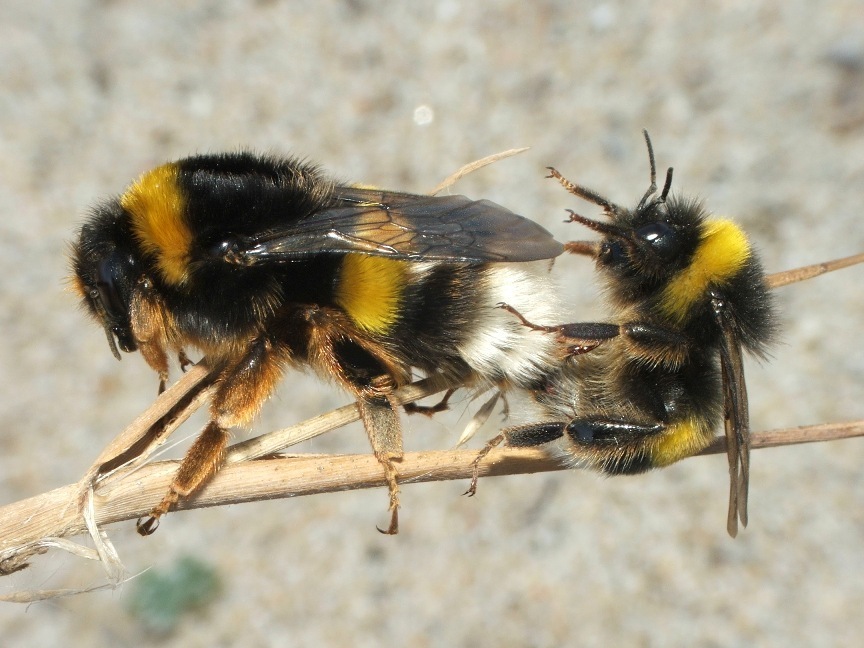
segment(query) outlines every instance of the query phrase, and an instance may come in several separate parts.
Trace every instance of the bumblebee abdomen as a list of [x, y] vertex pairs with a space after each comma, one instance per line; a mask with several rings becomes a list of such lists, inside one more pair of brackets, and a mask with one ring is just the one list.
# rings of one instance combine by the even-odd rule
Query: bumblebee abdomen
[[[526, 264], [491, 263], [401, 262], [369, 257], [372, 261], [346, 261], [335, 292], [337, 302], [360, 327], [364, 325], [386, 347], [404, 359], [407, 364], [426, 372], [463, 373], [467, 367], [483, 383], [503, 382], [531, 388], [546, 377], [559, 360], [554, 337], [526, 328], [511, 314], [497, 307], [500, 302], [506, 302], [541, 321], [557, 318], [557, 303], [549, 277]], [[353, 274], [359, 265], [376, 271], [358, 275]], [[352, 289], [348, 299], [344, 295], [349, 284]], [[365, 281], [376, 281], [376, 285], [364, 286]]]
[[408, 278], [407, 262], [380, 257], [358, 254], [348, 254], [343, 257], [334, 289], [334, 302], [344, 310], [360, 329], [375, 334], [386, 334], [392, 329], [397, 320], [404, 305], [403, 295]]
[[520, 387], [535, 388], [545, 381], [561, 360], [555, 337], [526, 327], [510, 313], [498, 307], [503, 303], [515, 309], [528, 319], [535, 322], [556, 321], [559, 317], [557, 300], [553, 283], [546, 273], [546, 265], [533, 268], [524, 264], [489, 264], [472, 274], [475, 294], [473, 301], [464, 305], [463, 316], [468, 320], [460, 327], [458, 347], [460, 354], [474, 371], [490, 382], [501, 381]]
[[652, 467], [663, 467], [695, 454], [706, 447], [713, 438], [714, 422], [698, 413], [666, 426], [664, 430], [648, 453]]

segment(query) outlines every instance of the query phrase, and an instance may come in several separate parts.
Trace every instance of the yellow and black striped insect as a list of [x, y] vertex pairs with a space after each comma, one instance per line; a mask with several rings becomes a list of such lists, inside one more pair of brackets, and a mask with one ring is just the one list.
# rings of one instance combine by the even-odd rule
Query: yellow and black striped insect
[[89, 313], [103, 326], [114, 355], [139, 350], [165, 386], [171, 353], [185, 361], [184, 349], [191, 346], [206, 353], [216, 372], [217, 389], [210, 407], [210, 420], [187, 454], [167, 494], [138, 529], [149, 535], [172, 505], [201, 486], [221, 463], [230, 428], [250, 422], [288, 365], [310, 366], [356, 396], [375, 454], [385, 467], [391, 494], [391, 533], [397, 530], [398, 491], [394, 461], [402, 455], [402, 438], [392, 390], [411, 381], [412, 370], [461, 378], [476, 386], [536, 388], [558, 360], [553, 339], [525, 328], [494, 306], [504, 300], [534, 318], [553, 318], [554, 295], [547, 277], [522, 262], [554, 258], [564, 249], [544, 228], [494, 203], [457, 196], [432, 197], [349, 186], [327, 178], [317, 167], [295, 160], [241, 153], [192, 156], [147, 171], [120, 196], [97, 206], [83, 226], [72, 251], [73, 282]]
[[[711, 442], [719, 422], [725, 420], [731, 482], [728, 533], [736, 535], [738, 520], [746, 526], [749, 467], [748, 403], [742, 363], [742, 349], [762, 357], [776, 330], [775, 310], [763, 270], [744, 232], [730, 220], [712, 218], [696, 199], [670, 194], [673, 170], [669, 168], [663, 189], [657, 194], [655, 161], [650, 139], [645, 131], [651, 170], [651, 184], [633, 210], [623, 208], [590, 189], [571, 183], [552, 168], [551, 173], [570, 193], [602, 207], [608, 222], [596, 221], [571, 212], [570, 220], [601, 234], [601, 240], [566, 243], [567, 251], [593, 258], [611, 307], [609, 322], [539, 325], [513, 304], [503, 305], [531, 329], [554, 334], [570, 358], [533, 394], [544, 409], [544, 421], [506, 429], [483, 450], [478, 460], [503, 439], [509, 446], [537, 446], [564, 438], [563, 449], [573, 462], [613, 474], [632, 474], [667, 465], [699, 452]], [[470, 492], [476, 487], [476, 473]]]

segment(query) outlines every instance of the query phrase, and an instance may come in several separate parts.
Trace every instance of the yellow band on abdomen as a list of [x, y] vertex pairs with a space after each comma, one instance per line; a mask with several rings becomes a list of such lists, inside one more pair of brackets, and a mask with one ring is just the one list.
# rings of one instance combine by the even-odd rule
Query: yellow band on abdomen
[[380, 257], [358, 254], [349, 254], [344, 257], [335, 291], [335, 301], [361, 329], [378, 334], [387, 332], [397, 320], [402, 296], [407, 281], [407, 271], [406, 262]]
[[662, 467], [692, 455], [705, 448], [713, 438], [713, 431], [706, 420], [692, 417], [668, 426], [652, 449], [651, 454], [651, 461], [654, 467]]

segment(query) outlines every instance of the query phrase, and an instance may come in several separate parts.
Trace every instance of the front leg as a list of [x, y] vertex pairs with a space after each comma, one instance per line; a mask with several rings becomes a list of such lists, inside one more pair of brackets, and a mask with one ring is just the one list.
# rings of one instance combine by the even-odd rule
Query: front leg
[[[625, 356], [639, 358], [653, 365], [663, 365], [674, 369], [680, 366], [689, 356], [690, 342], [687, 336], [677, 330], [649, 322], [634, 321], [622, 324], [600, 323], [571, 323], [554, 327], [563, 343], [581, 349], [585, 347], [586, 343], [594, 345], [587, 350], [593, 349], [604, 341], [618, 337], [626, 347]], [[571, 355], [587, 352], [581, 351], [575, 354], [571, 351]]]
[[557, 325], [541, 325], [529, 322], [518, 310], [503, 302], [497, 306], [516, 316], [524, 326], [540, 332], [556, 333], [561, 341], [567, 345], [568, 355], [581, 355], [591, 351], [604, 342], [619, 335], [620, 327], [614, 324], [594, 323], [581, 323]]
[[282, 365], [289, 357], [287, 349], [280, 347], [267, 338], [262, 337], [255, 340], [246, 353], [223, 368], [217, 380], [218, 387], [210, 408], [211, 419], [185, 455], [166, 494], [158, 505], [150, 512], [149, 516], [138, 521], [137, 530], [142, 535], [150, 535], [158, 528], [159, 518], [166, 513], [182, 498], [188, 497], [203, 486], [222, 465], [229, 436], [228, 428], [247, 423], [255, 416], [263, 403], [271, 394], [282, 374]]
[[132, 295], [130, 305], [130, 321], [135, 341], [142, 356], [150, 367], [157, 372], [159, 379], [158, 394], [162, 394], [165, 390], [169, 374], [168, 352], [174, 332], [173, 321], [162, 299], [152, 290], [152, 281], [145, 277], [138, 282]]
[[686, 360], [689, 352], [689, 341], [686, 335], [674, 329], [648, 322], [633, 321], [622, 324], [590, 322], [582, 322], [553, 325], [541, 325], [528, 321], [518, 310], [502, 302], [499, 307], [513, 314], [520, 319], [523, 325], [534, 330], [556, 334], [563, 345], [567, 347], [568, 356], [581, 355], [589, 352], [606, 342], [615, 338], [621, 338], [628, 348], [628, 355], [642, 358], [651, 363], [677, 367]]

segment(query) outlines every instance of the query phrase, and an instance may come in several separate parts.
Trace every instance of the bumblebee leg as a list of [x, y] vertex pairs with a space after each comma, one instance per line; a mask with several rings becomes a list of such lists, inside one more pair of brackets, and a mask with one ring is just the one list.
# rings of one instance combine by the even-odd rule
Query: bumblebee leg
[[598, 194], [594, 191], [576, 184], [568, 180], [558, 171], [553, 167], [547, 167], [550, 173], [547, 178], [555, 179], [570, 193], [602, 207], [609, 213], [615, 213], [619, 208], [604, 197]]
[[516, 316], [524, 326], [536, 331], [554, 333], [560, 332], [561, 328], [561, 325], [551, 325], [553, 326], [540, 325], [533, 323], [528, 320], [515, 308], [504, 302], [497, 303], [496, 307], [504, 310]]
[[398, 413], [402, 407], [391, 396], [396, 387], [410, 382], [410, 369], [402, 359], [391, 352], [374, 336], [367, 335], [360, 331], [344, 312], [337, 309], [316, 306], [301, 308], [298, 312], [299, 319], [308, 330], [308, 362], [323, 373], [335, 379], [356, 396], [358, 408], [375, 456], [383, 468], [389, 491], [391, 518], [389, 528], [381, 533], [398, 534], [398, 516], [399, 500], [398, 473], [395, 463], [403, 457], [401, 426]]
[[246, 354], [223, 370], [217, 380], [219, 386], [211, 404], [211, 419], [185, 455], [167, 493], [162, 500], [150, 513], [149, 517], [138, 521], [137, 528], [140, 535], [149, 535], [157, 529], [159, 518], [170, 510], [179, 499], [187, 497], [200, 488], [221, 466], [228, 440], [228, 428], [245, 423], [253, 417], [274, 388], [282, 373], [281, 367], [283, 356], [287, 354], [287, 350], [276, 347], [266, 338], [257, 339]]
[[565, 430], [569, 443], [567, 447], [574, 458], [611, 475], [637, 474], [651, 469], [668, 465], [696, 453], [708, 445], [713, 437], [712, 427], [709, 420], [693, 417], [666, 424], [660, 422], [646, 423], [596, 418], [577, 418], [567, 424]]
[[186, 372], [187, 368], [196, 364], [190, 359], [183, 348], [178, 351], [178, 361], [181, 371]]
[[595, 241], [571, 241], [564, 244], [565, 251], [571, 254], [578, 254], [588, 256], [594, 259], [598, 257], [602, 249], [602, 244]]
[[168, 319], [164, 303], [152, 293], [150, 280], [146, 278], [138, 282], [132, 296], [130, 306], [130, 320], [134, 337], [142, 356], [151, 368], [158, 373], [159, 379], [158, 394], [162, 394], [165, 390], [169, 374], [168, 357], [167, 353], [168, 345]]
[[395, 388], [410, 381], [410, 372], [399, 359], [388, 352], [377, 340], [363, 336], [341, 311], [327, 308], [309, 307], [299, 312], [309, 331], [309, 362], [327, 375], [333, 377], [356, 396], [358, 409], [375, 456], [383, 468], [389, 491], [391, 518], [389, 528], [381, 533], [398, 534], [398, 517], [399, 499], [398, 472], [394, 463], [403, 457], [402, 435], [399, 417], [400, 405], [391, 396]]
[[263, 337], [255, 340], [245, 354], [222, 371], [218, 380], [219, 387], [211, 403], [211, 418], [227, 428], [246, 424], [253, 419], [277, 385], [283, 374], [283, 366], [290, 357], [290, 348]]
[[675, 330], [643, 322], [629, 322], [621, 325], [608, 323], [566, 323], [556, 328], [562, 343], [568, 344], [568, 353], [573, 356], [589, 352], [607, 340], [620, 337], [629, 348], [628, 355], [641, 357], [654, 363], [676, 366], [685, 360], [689, 351], [689, 341], [686, 336]]
[[506, 440], [507, 445], [513, 447], [535, 447], [553, 441], [563, 436], [566, 424], [559, 422], [553, 422], [515, 427], [507, 429], [489, 441], [484, 448], [480, 450], [472, 465], [473, 473], [469, 488], [464, 494], [472, 497], [476, 492], [479, 475], [479, 465], [491, 450]]
[[573, 420], [566, 425], [565, 432], [576, 443], [620, 446], [635, 441], [641, 441], [647, 438], [652, 438], [664, 430], [664, 424], [641, 424], [618, 421], [579, 418]]
[[387, 396], [369, 396], [359, 395], [357, 401], [358, 409], [376, 458], [384, 469], [390, 497], [389, 508], [392, 516], [388, 530], [377, 529], [382, 533], [392, 535], [398, 534], [398, 519], [399, 497], [398, 474], [394, 462], [403, 458], [402, 434], [396, 406]]
[[447, 411], [449, 408], [448, 401], [457, 389], [448, 389], [440, 402], [432, 406], [422, 406], [415, 403], [406, 403], [402, 406], [406, 412], [410, 414], [419, 413], [430, 417], [435, 414], [440, 412]]
[[589, 352], [607, 340], [616, 337], [620, 332], [620, 327], [614, 324], [594, 323], [578, 323], [548, 326], [535, 324], [526, 319], [520, 312], [511, 306], [503, 302], [496, 305], [518, 317], [523, 325], [534, 330], [542, 332], [557, 333], [564, 343], [568, 345], [568, 355], [579, 355]]
[[479, 476], [479, 465], [492, 449], [499, 445], [506, 437], [501, 433], [489, 441], [480, 451], [472, 464], [472, 478], [469, 487], [463, 495], [473, 497], [476, 493]]
[[567, 423], [559, 422], [550, 422], [546, 423], [518, 426], [504, 430], [502, 434], [506, 439], [508, 446], [515, 447], [534, 447], [548, 443], [558, 439], [564, 435]]
[[588, 353], [607, 341], [619, 336], [622, 329], [618, 324], [584, 322], [586, 323], [571, 323], [558, 326], [559, 339], [567, 348], [567, 353], [571, 356], [582, 355]]
[[599, 419], [585, 419], [581, 418], [570, 421], [565, 428], [569, 443], [567, 447], [575, 459], [584, 461], [591, 466], [612, 475], [637, 474], [649, 470], [657, 466], [654, 460], [652, 447], [665, 427], [661, 424], [648, 425]]
[[170, 510], [180, 498], [187, 497], [200, 487], [204, 481], [216, 471], [222, 462], [228, 439], [228, 431], [211, 421], [199, 435], [185, 456], [178, 470], [175, 474], [168, 492], [157, 506], [152, 510], [147, 518], [138, 520], [136, 527], [139, 534], [145, 536], [152, 534], [159, 527], [159, 518]]
[[675, 330], [643, 322], [630, 322], [621, 326], [621, 336], [629, 347], [628, 354], [640, 357], [654, 364], [671, 366], [676, 367], [685, 361], [689, 353], [690, 343], [688, 337]]

